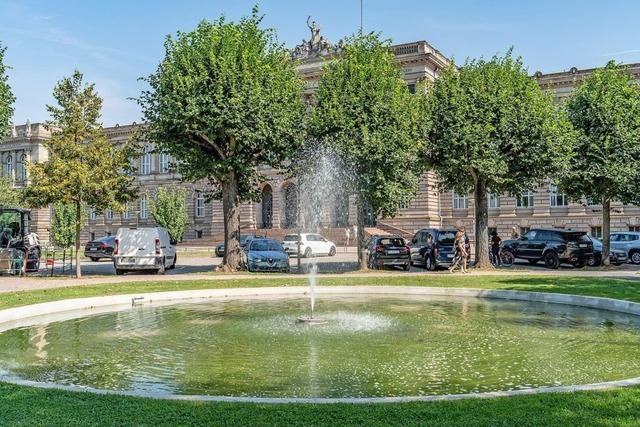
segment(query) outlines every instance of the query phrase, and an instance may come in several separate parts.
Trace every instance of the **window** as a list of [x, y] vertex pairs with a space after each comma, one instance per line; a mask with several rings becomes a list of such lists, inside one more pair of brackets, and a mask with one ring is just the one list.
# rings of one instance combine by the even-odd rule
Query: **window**
[[17, 176], [18, 180], [22, 182], [26, 181], [27, 177], [27, 173], [26, 166], [27, 158], [25, 154], [23, 154], [20, 159], [19, 163], [17, 165]]
[[453, 209], [468, 209], [468, 201], [467, 196], [463, 196], [456, 193], [453, 193]]
[[594, 226], [590, 227], [590, 233], [591, 237], [597, 238], [600, 239], [602, 238], [602, 226]]
[[121, 215], [122, 220], [126, 220], [130, 219], [130, 209], [129, 204], [125, 204], [124, 209]]
[[522, 234], [521, 235], [523, 236], [524, 240], [531, 241], [536, 239], [537, 235], [537, 231], [533, 230], [533, 231], [526, 230], [528, 231], [523, 231], [524, 227], [521, 227]]
[[549, 187], [550, 206], [555, 207], [568, 206], [566, 194], [558, 192], [558, 186], [551, 183]]
[[202, 230], [196, 230], [196, 237], [197, 239], [201, 239], [203, 237], [203, 233]]
[[143, 195], [140, 200], [139, 211], [139, 218], [142, 219], [147, 219], [148, 217], [147, 196], [148, 195]]
[[140, 174], [143, 175], [149, 175], [151, 172], [151, 159], [152, 161], [151, 155], [152, 157], [151, 150], [147, 147], [145, 147], [143, 154], [141, 158], [140, 169]]
[[113, 213], [112, 209], [107, 209], [105, 212], [105, 219], [108, 220], [112, 220], [113, 218]]
[[488, 193], [488, 207], [489, 209], [498, 208], [500, 207], [500, 196], [494, 194]]
[[640, 232], [640, 226], [636, 226], [638, 225], [634, 226], [629, 226], [629, 230], [627, 231], [634, 232]]
[[522, 227], [521, 225], [520, 230], [520, 236], [522, 236], [529, 232], [530, 231], [530, 227]]
[[96, 240], [95, 239], [95, 232], [90, 232], [90, 241]]
[[534, 205], [534, 193], [531, 191], [526, 191], [516, 198], [516, 206], [519, 208], [532, 208]]
[[5, 164], [4, 173], [5, 177], [12, 181], [13, 181], [13, 157], [10, 155], [8, 155], [5, 160]]
[[411, 94], [415, 94], [416, 90], [416, 85], [415, 83], [412, 83], [408, 84], [408, 89]]
[[95, 209], [91, 208], [89, 208], [89, 216], [90, 220], [96, 220], [97, 216]]
[[204, 196], [201, 192], [197, 192], [196, 194], [195, 207], [195, 216], [199, 218], [204, 217], [205, 215], [205, 201]]
[[169, 155], [165, 153], [161, 153], [159, 156], [159, 172], [163, 174], [169, 173]]

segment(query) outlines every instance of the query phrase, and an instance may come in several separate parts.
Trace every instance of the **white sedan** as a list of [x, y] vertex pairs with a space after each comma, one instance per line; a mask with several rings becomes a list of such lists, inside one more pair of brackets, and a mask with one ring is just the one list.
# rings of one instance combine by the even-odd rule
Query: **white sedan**
[[323, 255], [334, 256], [336, 252], [336, 248], [335, 244], [318, 234], [306, 233], [299, 234], [289, 234], [284, 237], [282, 244], [286, 252], [291, 255], [297, 255], [298, 251], [298, 239], [300, 236], [300, 252], [304, 257], [308, 257], [316, 255]]

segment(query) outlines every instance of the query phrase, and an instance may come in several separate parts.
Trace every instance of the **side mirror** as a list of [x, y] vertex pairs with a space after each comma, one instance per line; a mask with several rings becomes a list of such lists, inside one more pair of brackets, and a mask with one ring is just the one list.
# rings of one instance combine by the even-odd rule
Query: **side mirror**
[[410, 241], [414, 244], [417, 243], [417, 239], [415, 237]]

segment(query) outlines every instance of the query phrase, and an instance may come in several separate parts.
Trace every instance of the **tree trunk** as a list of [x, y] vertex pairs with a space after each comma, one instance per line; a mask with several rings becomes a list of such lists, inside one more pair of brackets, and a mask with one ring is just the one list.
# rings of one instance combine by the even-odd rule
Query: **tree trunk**
[[238, 181], [236, 173], [233, 171], [228, 174], [227, 180], [222, 183], [223, 214], [224, 218], [224, 238], [225, 252], [223, 260], [223, 268], [228, 271], [235, 271], [239, 269], [242, 259], [242, 252], [239, 239], [240, 217], [238, 187]]
[[82, 205], [81, 199], [75, 202], [76, 213], [75, 234], [75, 245], [76, 277], [78, 279], [82, 277], [81, 271], [80, 258], [80, 239], [81, 231], [82, 213], [81, 209]]
[[357, 251], [360, 270], [365, 270], [368, 268], [367, 261], [367, 257], [365, 243], [364, 228], [364, 202], [361, 196], [358, 194], [357, 203], [357, 234], [356, 238], [357, 244]]
[[475, 268], [488, 269], [493, 267], [490, 260], [489, 253], [488, 217], [488, 210], [487, 189], [486, 182], [481, 179], [476, 179], [474, 191], [475, 207]]
[[602, 205], [603, 205], [602, 218], [603, 216], [602, 229], [602, 265], [606, 266], [610, 265], [610, 219], [611, 201], [608, 197], [604, 197]]

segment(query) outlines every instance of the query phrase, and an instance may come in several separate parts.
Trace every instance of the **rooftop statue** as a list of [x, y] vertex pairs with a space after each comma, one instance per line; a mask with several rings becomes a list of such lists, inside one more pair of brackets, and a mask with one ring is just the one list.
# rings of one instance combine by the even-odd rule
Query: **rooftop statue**
[[336, 46], [332, 45], [326, 38], [320, 34], [321, 30], [319, 24], [312, 20], [310, 15], [307, 20], [307, 25], [311, 34], [309, 41], [304, 40], [292, 50], [292, 57], [295, 59], [304, 59], [319, 56], [325, 56], [342, 52], [342, 41]]

